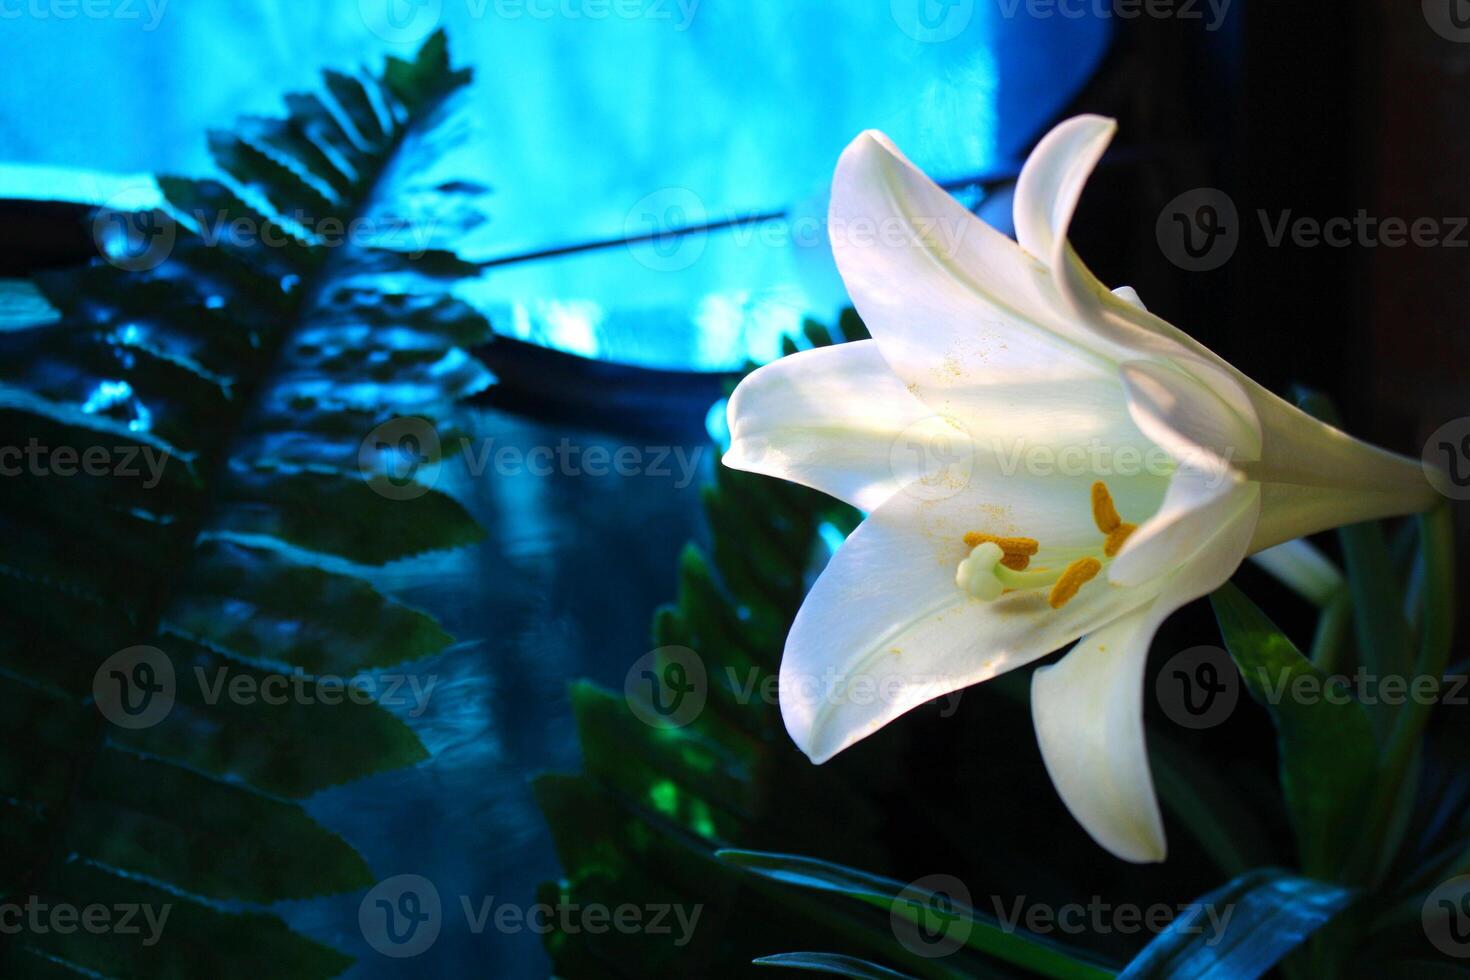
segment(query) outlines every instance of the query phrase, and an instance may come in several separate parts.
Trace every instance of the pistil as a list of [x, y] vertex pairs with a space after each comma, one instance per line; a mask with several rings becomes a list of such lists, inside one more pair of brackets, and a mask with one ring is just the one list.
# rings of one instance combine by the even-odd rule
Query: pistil
[[1122, 520], [1105, 483], [1098, 481], [1091, 486], [1091, 506], [1095, 525], [1104, 537], [1101, 558], [1089, 555], [1074, 559], [1060, 571], [1045, 569], [1029, 570], [1030, 560], [1040, 552], [1039, 540], [1022, 536], [1005, 536], [976, 531], [968, 532], [963, 538], [971, 550], [956, 570], [956, 585], [968, 594], [989, 602], [1008, 592], [1048, 589], [1048, 604], [1058, 610], [1077, 595], [1081, 588], [1098, 575], [1105, 563], [1113, 558], [1136, 529], [1136, 525]]

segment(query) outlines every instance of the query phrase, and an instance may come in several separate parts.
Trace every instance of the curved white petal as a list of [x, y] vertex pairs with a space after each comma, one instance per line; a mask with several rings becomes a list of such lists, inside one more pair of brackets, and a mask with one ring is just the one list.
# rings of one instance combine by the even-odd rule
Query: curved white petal
[[[1162, 575], [1171, 574], [1220, 529], [1225, 521], [1234, 519], [1246, 500], [1259, 500], [1258, 488], [1229, 469], [1182, 466], [1173, 474], [1162, 507], [1133, 533], [1108, 570], [1111, 582], [1126, 586], [1138, 585]], [[1252, 508], [1246, 539], [1254, 534], [1256, 508]]]
[[1032, 695], [1033, 718], [1047, 771], [1071, 813], [1102, 847], [1126, 861], [1160, 862], [1166, 855], [1165, 836], [1149, 769], [1143, 727], [1143, 673], [1150, 642], [1161, 619], [1152, 602], [1085, 636], [1058, 664], [1037, 670], [1033, 676]]
[[[863, 522], [837, 552], [812, 589], [795, 620], [787, 640], [780, 672], [780, 703], [787, 728], [797, 745], [819, 764], [919, 704], [1032, 661], [1151, 598], [1153, 586], [1139, 590], [1120, 589], [1101, 578], [1087, 584], [1063, 609], [1051, 609], [1043, 592], [1013, 593], [990, 603], [966, 596], [955, 584], [955, 570], [971, 549], [962, 540], [968, 531], [1036, 536], [1044, 550], [1054, 544], [1064, 547], [1098, 540], [1090, 513], [1090, 481], [1083, 479], [1011, 479], [998, 481], [984, 493], [971, 490], [932, 502], [899, 492]], [[1143, 498], [1159, 491], [1145, 481], [1132, 481], [1119, 509], [1157, 505]]]
[[1085, 184], [1118, 128], [1114, 120], [1095, 115], [1080, 115], [1061, 122], [1043, 137], [1028, 157], [1018, 178], [1013, 210], [1017, 239], [1021, 247], [1046, 264], [1051, 264], [1056, 253], [1064, 244], [1068, 228]]
[[1186, 370], [1188, 358], [1173, 362], [1133, 361], [1122, 364], [1119, 369], [1128, 396], [1128, 408], [1135, 423], [1148, 438], [1182, 462], [1215, 463], [1258, 459], [1261, 447], [1261, 435], [1253, 412], [1243, 417], [1234, 407], [1219, 396], [1217, 389], [1200, 381]]
[[980, 221], [915, 167], [880, 133], [864, 133], [843, 152], [833, 184], [829, 227], [834, 255], [851, 298], [893, 370], [937, 413], [961, 421], [978, 437], [1011, 440], [1024, 437], [1032, 444], [1087, 446], [1093, 439], [1110, 447], [1147, 447], [1124, 410], [1111, 347], [1100, 342], [1062, 306], [1046, 268], [993, 228]]
[[1247, 494], [1255, 498], [1257, 491], [1231, 462], [1238, 457], [1252, 458], [1259, 452], [1259, 434], [1206, 384], [1170, 364], [1135, 360], [1120, 367], [1129, 396], [1129, 409], [1140, 428], [1178, 462], [1162, 506], [1132, 535], [1108, 571], [1113, 582], [1131, 586], [1168, 572], [1217, 532], [1224, 517], [1235, 512]]
[[1095, 344], [1104, 344], [1119, 352], [1119, 361], [1148, 355], [1176, 364], [1195, 375], [1247, 422], [1252, 418], [1251, 400], [1237, 380], [1237, 372], [1211, 351], [1148, 311], [1130, 286], [1109, 291], [1086, 267], [1067, 242], [1067, 232], [1086, 183], [1117, 129], [1114, 120], [1088, 114], [1066, 120], [1043, 137], [1029, 157], [1019, 180], [1015, 202], [1015, 219], [1019, 243], [1051, 268], [1058, 297], [1068, 314], [1093, 335]]
[[1087, 635], [1057, 664], [1037, 670], [1033, 677], [1031, 710], [1046, 768], [1069, 811], [1097, 842], [1121, 859], [1137, 862], [1160, 861], [1166, 856], [1166, 842], [1147, 758], [1142, 709], [1144, 667], [1149, 645], [1160, 623], [1179, 606], [1212, 590], [1228, 579], [1245, 555], [1259, 502], [1253, 487], [1235, 500], [1236, 510], [1224, 515], [1214, 534], [1197, 541], [1195, 552], [1168, 578], [1161, 593], [1149, 603]]
[[1146, 312], [1147, 308], [1134, 287], [1126, 285], [1113, 288], [1112, 293], [1122, 301], [1142, 311]]
[[817, 489], [864, 510], [874, 510], [900, 486], [903, 470], [894, 463], [906, 432], [934, 415], [891, 371], [872, 341], [860, 341], [795, 353], [758, 369], [742, 380], [728, 402], [727, 415], [732, 443], [722, 462], [729, 467], [777, 477]]

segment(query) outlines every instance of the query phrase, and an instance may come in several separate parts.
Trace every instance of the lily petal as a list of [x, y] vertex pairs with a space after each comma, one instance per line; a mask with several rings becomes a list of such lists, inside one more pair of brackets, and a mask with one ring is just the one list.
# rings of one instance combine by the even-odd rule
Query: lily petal
[[1119, 407], [1114, 351], [1076, 321], [1061, 303], [1047, 269], [1005, 236], [978, 219], [915, 167], [881, 134], [870, 132], [859, 136], [842, 154], [834, 180], [829, 219], [834, 256], [852, 300], [894, 372], [938, 415], [983, 421], [987, 431], [972, 433], [978, 438], [1026, 439], [1029, 445], [1085, 445], [1094, 439], [1112, 448], [1149, 446]]
[[[1044, 593], [1017, 593], [989, 602], [966, 596], [954, 583], [955, 569], [969, 551], [962, 538], [970, 531], [1037, 534], [1045, 545], [1098, 540], [1090, 512], [1089, 479], [1015, 477], [995, 482], [984, 494], [972, 489], [935, 502], [899, 492], [865, 520], [837, 552], [810, 591], [790, 630], [782, 660], [779, 690], [783, 719], [795, 743], [818, 764], [918, 705], [1032, 661], [1067, 644], [1098, 622], [1106, 622], [1151, 599], [1155, 591], [1118, 588], [1103, 580], [1087, 584], [1063, 609], [1051, 609]], [[1154, 509], [1163, 482], [1139, 480], [1118, 486], [1119, 507]]]
[[1144, 667], [1150, 643], [1160, 623], [1182, 604], [1211, 591], [1228, 579], [1244, 556], [1260, 497], [1253, 490], [1234, 500], [1237, 510], [1224, 516], [1215, 535], [1196, 540], [1196, 554], [1167, 582], [1164, 591], [1147, 604], [1086, 635], [1059, 663], [1037, 670], [1033, 676], [1032, 709], [1038, 740], [1049, 775], [1070, 812], [1098, 843], [1123, 860], [1138, 862], [1162, 861], [1166, 853], [1165, 837], [1147, 757], [1142, 708]]
[[1107, 290], [1067, 244], [1066, 235], [1083, 186], [1114, 133], [1113, 121], [1095, 116], [1080, 116], [1057, 125], [1037, 146], [1021, 175], [1015, 201], [1016, 227], [1022, 245], [1050, 265], [1062, 303], [1101, 341], [1171, 361], [1202, 380], [1243, 419], [1254, 417], [1261, 436], [1260, 467], [1252, 469], [1251, 477], [1267, 484], [1265, 512], [1255, 550], [1344, 523], [1423, 510], [1434, 503], [1433, 491], [1418, 472], [1418, 463], [1363, 443], [1313, 418], [1256, 383], [1199, 342], [1147, 310], [1129, 292]]
[[1161, 618], [1152, 602], [1085, 636], [1058, 664], [1035, 671], [1032, 687], [1033, 718], [1047, 770], [1070, 812], [1101, 846], [1126, 861], [1161, 862], [1166, 854], [1165, 836], [1148, 763], [1143, 724], [1144, 665], [1151, 641]]
[[1119, 370], [1127, 393], [1129, 412], [1143, 433], [1177, 460], [1185, 462], [1229, 464], [1234, 459], [1254, 460], [1260, 456], [1261, 438], [1253, 411], [1244, 418], [1212, 388], [1174, 362], [1131, 361], [1120, 365]]
[[795, 353], [762, 367], [743, 379], [730, 398], [727, 413], [732, 445], [722, 460], [726, 466], [777, 477], [811, 487], [864, 510], [874, 510], [900, 487], [902, 470], [896, 473], [893, 461], [905, 431], [934, 415], [890, 370], [873, 341], [860, 341]]
[[1116, 122], [1101, 116], [1085, 115], [1063, 121], [1045, 136], [1029, 156], [1018, 182], [1014, 208], [1019, 243], [1051, 268], [1058, 295], [1069, 316], [1085, 326], [1096, 342], [1109, 345], [1115, 350], [1132, 351], [1133, 359], [1148, 355], [1178, 365], [1201, 379], [1247, 423], [1253, 425], [1252, 401], [1238, 371], [1188, 335], [1150, 313], [1131, 286], [1109, 291], [1082, 262], [1067, 242], [1068, 230], [1087, 180], [1116, 132]]
[[1020, 246], [1046, 264], [1052, 264], [1053, 257], [1065, 243], [1067, 231], [1086, 182], [1115, 134], [1118, 125], [1114, 120], [1095, 115], [1080, 115], [1062, 122], [1047, 133], [1028, 157], [1019, 176], [1013, 206], [1014, 225]]
[[1140, 428], [1175, 459], [1178, 465], [1161, 508], [1130, 537], [1108, 572], [1112, 582], [1133, 586], [1176, 567], [1218, 531], [1222, 521], [1239, 510], [1247, 496], [1257, 498], [1258, 491], [1230, 461], [1238, 454], [1253, 458], [1260, 448], [1258, 434], [1207, 386], [1187, 373], [1163, 362], [1133, 361], [1119, 367], [1129, 396], [1129, 409]]
[[[1173, 474], [1162, 507], [1134, 532], [1109, 569], [1109, 578], [1114, 584], [1126, 586], [1138, 585], [1162, 574], [1171, 574], [1228, 520], [1235, 519], [1247, 500], [1259, 501], [1259, 488], [1228, 469], [1183, 465]], [[1254, 534], [1255, 514], [1245, 536], [1249, 539]]]

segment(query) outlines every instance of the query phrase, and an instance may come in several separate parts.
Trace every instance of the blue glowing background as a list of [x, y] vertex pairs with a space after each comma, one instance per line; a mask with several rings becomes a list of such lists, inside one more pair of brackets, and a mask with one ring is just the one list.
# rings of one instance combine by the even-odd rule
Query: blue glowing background
[[[1109, 24], [1091, 18], [1007, 16], [1008, 3], [967, 0], [700, 0], [645, 0], [640, 16], [595, 18], [578, 0], [389, 0], [182, 2], [135, 0], [124, 17], [120, 0], [112, 17], [28, 16], [0, 21], [5, 46], [0, 108], [0, 197], [106, 198], [116, 175], [209, 172], [204, 133], [244, 113], [276, 113], [284, 91], [315, 87], [319, 68], [378, 61], [385, 52], [409, 52], [437, 25], [447, 26], [456, 60], [476, 68], [464, 142], [441, 163], [446, 177], [476, 178], [495, 187], [487, 221], [460, 250], [475, 258], [511, 258], [596, 241], [608, 247], [499, 265], [466, 291], [502, 333], [597, 358], [663, 367], [726, 369], [777, 355], [781, 336], [808, 315], [829, 320], [845, 302], [820, 225], [831, 168], [843, 146], [863, 128], [882, 128], [929, 173], [952, 179], [1007, 171], [1088, 78], [1106, 51]], [[698, 482], [531, 477], [463, 482], [456, 490], [492, 535], [482, 549], [390, 567], [382, 584], [440, 616], [462, 641], [432, 666], [441, 683], [418, 727], [435, 758], [417, 769], [380, 776], [317, 797], [312, 812], [362, 850], [378, 874], [421, 873], [437, 882], [452, 923], [461, 894], [526, 904], [538, 882], [556, 876], [558, 864], [524, 781], [537, 770], [578, 766], [564, 686], [583, 675], [619, 688], [625, 667], [645, 651], [652, 610], [672, 595], [677, 551], [700, 532]], [[409, 968], [376, 956], [357, 934], [357, 895], [283, 907], [292, 925], [361, 957], [352, 977], [419, 975], [539, 976], [547, 970], [535, 935], [471, 935], [461, 920]], [[605, 436], [477, 409], [463, 421], [470, 431], [493, 433], [500, 444], [553, 445], [569, 433], [585, 447]], [[782, 216], [729, 230], [669, 237], [629, 246], [622, 239], [753, 213]]]

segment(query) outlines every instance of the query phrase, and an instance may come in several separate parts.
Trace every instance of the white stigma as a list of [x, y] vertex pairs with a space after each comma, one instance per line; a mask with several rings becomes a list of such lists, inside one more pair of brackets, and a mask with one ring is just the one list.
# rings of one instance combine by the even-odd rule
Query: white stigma
[[957, 586], [969, 595], [988, 602], [997, 599], [1006, 588], [997, 575], [997, 568], [1004, 555], [1002, 548], [996, 543], [987, 541], [976, 545], [967, 557], [958, 566], [955, 579]]

